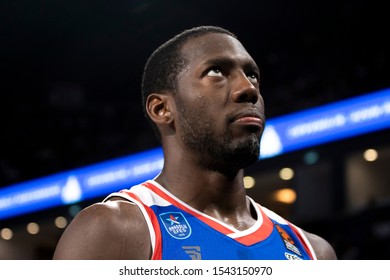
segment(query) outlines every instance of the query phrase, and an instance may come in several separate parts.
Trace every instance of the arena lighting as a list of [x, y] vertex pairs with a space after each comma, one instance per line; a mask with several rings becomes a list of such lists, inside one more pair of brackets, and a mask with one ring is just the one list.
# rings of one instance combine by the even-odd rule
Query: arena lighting
[[275, 191], [273, 194], [275, 201], [276, 201], [288, 204], [293, 204], [296, 200], [296, 193], [293, 189], [287, 188], [283, 189], [280, 189]]
[[256, 182], [255, 183], [255, 179], [251, 176], [245, 176], [243, 179], [244, 183], [244, 187], [247, 189], [253, 188], [254, 187]]
[[61, 229], [65, 228], [68, 224], [68, 222], [66, 218], [62, 216], [58, 216], [54, 221], [54, 223], [57, 228]]
[[290, 180], [294, 177], [294, 173], [293, 169], [292, 169], [288, 167], [284, 168], [282, 168], [279, 172], [279, 176], [282, 180], [286, 180], [286, 181]]
[[261, 158], [268, 158], [288, 152], [346, 138], [377, 131], [383, 129], [390, 128], [390, 89], [386, 89], [380, 91], [315, 108], [298, 112], [267, 120], [266, 128], [261, 143]]
[[111, 192], [126, 188], [155, 176], [161, 171], [163, 163], [162, 149], [158, 148], [129, 156], [65, 172], [15, 185], [0, 189], [0, 220], [11, 217], [31, 212], [58, 206], [71, 204], [96, 197], [104, 196]]
[[40, 226], [36, 223], [35, 222], [31, 222], [27, 224], [26, 229], [29, 234], [33, 235], [38, 234], [40, 230]]
[[7, 228], [3, 228], [0, 232], [0, 235], [2, 239], [7, 240], [11, 240], [13, 237], [13, 231], [11, 229]]
[[[154, 177], [160, 172], [163, 165], [163, 155], [161, 147], [152, 150], [97, 164], [10, 186], [0, 189], [0, 220], [36, 211], [58, 206], [72, 204], [89, 199], [104, 196], [111, 192], [122, 189]], [[261, 143], [261, 155], [260, 160], [296, 150], [318, 145], [383, 129], [390, 128], [390, 88], [384, 90], [319, 107], [268, 120]]]
[[378, 156], [378, 154], [377, 150], [373, 149], [368, 149], [364, 151], [363, 156], [363, 157], [366, 161], [371, 162], [377, 160]]

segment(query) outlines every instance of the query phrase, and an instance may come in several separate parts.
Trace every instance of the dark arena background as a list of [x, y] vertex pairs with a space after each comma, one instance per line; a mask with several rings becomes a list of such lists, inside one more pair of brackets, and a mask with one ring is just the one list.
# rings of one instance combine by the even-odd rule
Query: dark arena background
[[[390, 259], [390, 85], [389, 11], [377, 1], [360, 0], [296, 1], [266, 0], [252, 1], [208, 0], [188, 1], [174, 0], [90, 1], [76, 0], [59, 1], [0, 0], [0, 66], [2, 70], [0, 88], [1, 121], [0, 140], [0, 259], [51, 259], [59, 237], [77, 212], [102, 198], [114, 189], [126, 188], [139, 179], [136, 175], [153, 173], [160, 165], [152, 164], [139, 153], [158, 150], [159, 144], [142, 113], [140, 90], [141, 75], [145, 61], [153, 50], [170, 37], [183, 30], [198, 25], [218, 25], [235, 33], [259, 65], [261, 72], [261, 90], [266, 106], [266, 116], [275, 129], [270, 135], [279, 148], [246, 170], [248, 195], [304, 228], [325, 237], [334, 247], [339, 259]], [[278, 125], [292, 125], [290, 136], [301, 137], [300, 144], [294, 146], [279, 134]], [[92, 173], [87, 181], [90, 186], [107, 186], [92, 190], [85, 188], [82, 178]], [[311, 110], [319, 108], [324, 115], [316, 120]], [[352, 125], [348, 125], [349, 115], [359, 127], [351, 133]], [[356, 107], [347, 113], [346, 105]], [[318, 132], [318, 139], [311, 139]]]

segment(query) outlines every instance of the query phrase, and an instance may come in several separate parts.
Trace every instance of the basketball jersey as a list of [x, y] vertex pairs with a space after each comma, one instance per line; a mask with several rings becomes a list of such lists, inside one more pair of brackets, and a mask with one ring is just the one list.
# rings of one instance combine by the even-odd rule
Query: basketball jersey
[[255, 224], [246, 230], [240, 231], [218, 220], [195, 209], [179, 199], [152, 179], [143, 183], [107, 196], [104, 201], [118, 196], [137, 205], [140, 209], [148, 225], [152, 249], [153, 250], [152, 259], [159, 260], [183, 260], [188, 259], [201, 260], [236, 260], [240, 259], [253, 260], [259, 259], [274, 260], [299, 260], [316, 259], [315, 254], [309, 242], [300, 229], [273, 212], [261, 206], [248, 197], [252, 207], [257, 215]]

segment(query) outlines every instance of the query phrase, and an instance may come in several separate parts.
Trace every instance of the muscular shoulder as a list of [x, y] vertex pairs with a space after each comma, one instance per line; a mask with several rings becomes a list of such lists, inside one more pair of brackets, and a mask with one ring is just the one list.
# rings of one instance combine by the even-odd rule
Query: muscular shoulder
[[309, 241], [313, 248], [316, 254], [318, 260], [336, 260], [337, 258], [336, 254], [333, 248], [326, 240], [319, 236], [305, 231], [303, 231], [303, 232]]
[[103, 203], [98, 203], [90, 206], [81, 211], [73, 220], [64, 232], [58, 243], [56, 250], [54, 254], [54, 259], [148, 259], [151, 255], [151, 244], [147, 226], [144, 218], [139, 208], [135, 205], [125, 201], [117, 200], [119, 201], [110, 201]]

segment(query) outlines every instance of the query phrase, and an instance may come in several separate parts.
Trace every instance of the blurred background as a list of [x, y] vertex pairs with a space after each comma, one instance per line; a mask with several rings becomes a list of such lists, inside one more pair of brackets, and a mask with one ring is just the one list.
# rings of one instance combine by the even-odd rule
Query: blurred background
[[[235, 33], [258, 64], [261, 71], [261, 92], [265, 101], [267, 119], [274, 120], [300, 112], [364, 96], [390, 88], [390, 67], [388, 10], [375, 1], [360, 0], [296, 1], [266, 0], [253, 1], [209, 0], [188, 1], [170, 0], [95, 1], [55, 0], [48, 1], [0, 0], [0, 66], [2, 70], [0, 87], [1, 121], [0, 140], [0, 259], [51, 259], [59, 237], [77, 212], [95, 202], [102, 200], [112, 189], [101, 189], [88, 196], [80, 195], [81, 181], [73, 170], [84, 171], [89, 167], [119, 159], [122, 165], [132, 161], [132, 155], [158, 148], [159, 144], [141, 110], [140, 84], [144, 63], [154, 49], [180, 31], [197, 25], [218, 25]], [[261, 203], [306, 229], [324, 237], [333, 245], [340, 259], [390, 259], [390, 132], [388, 123], [377, 129], [298, 147], [263, 159], [246, 170], [248, 183], [248, 194]], [[49, 197], [57, 188], [44, 192], [34, 187], [49, 184], [44, 178], [58, 178], [66, 176], [66, 185], [76, 192], [59, 202], [52, 199], [38, 209], [28, 208], [26, 202]], [[109, 179], [94, 171], [94, 183]], [[12, 205], [18, 206], [13, 214], [7, 214]], [[388, 115], [390, 102], [383, 109]], [[125, 184], [114, 188], [119, 189], [130, 186]], [[31, 191], [23, 193], [28, 187]]]

